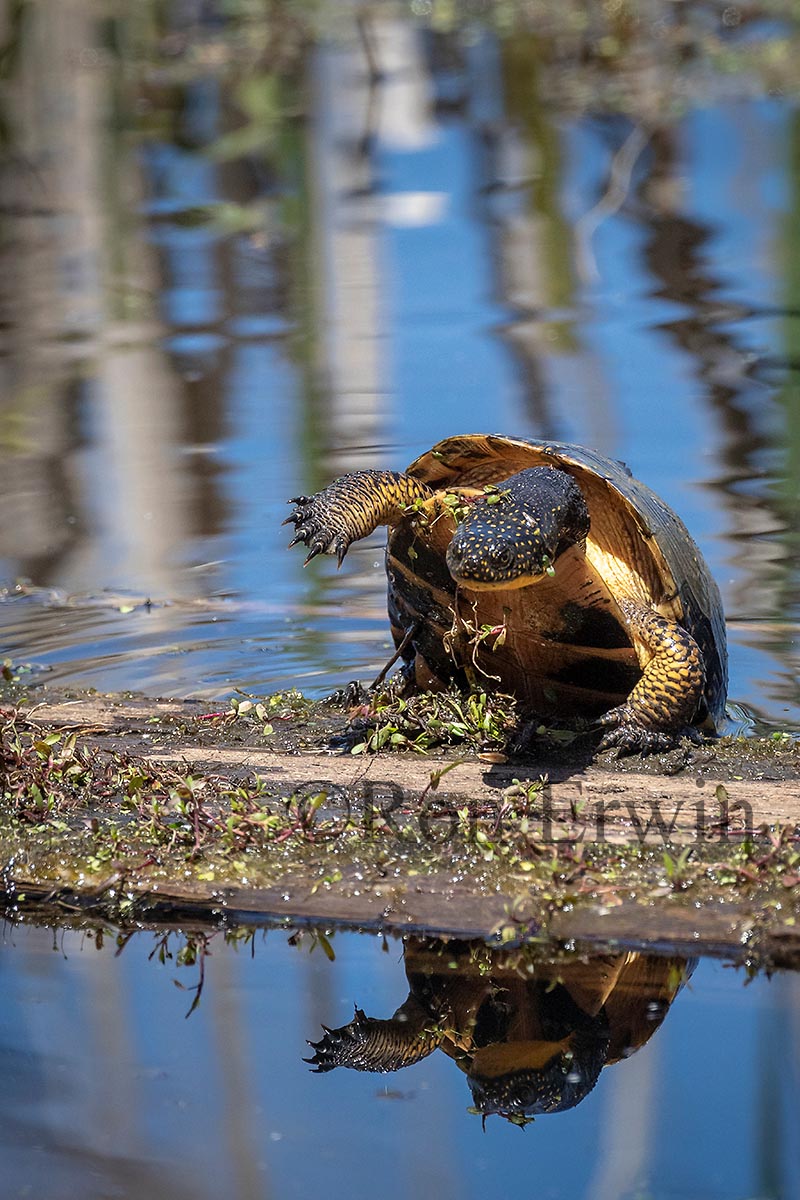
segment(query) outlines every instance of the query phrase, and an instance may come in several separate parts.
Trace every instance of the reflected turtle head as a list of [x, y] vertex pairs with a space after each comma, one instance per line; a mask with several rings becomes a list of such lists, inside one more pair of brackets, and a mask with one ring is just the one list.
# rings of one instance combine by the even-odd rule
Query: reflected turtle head
[[[608, 1034], [588, 1030], [577, 1032], [562, 1043], [533, 1042], [504, 1045], [502, 1060], [481, 1050], [475, 1054], [467, 1073], [473, 1100], [473, 1111], [485, 1118], [490, 1115], [499, 1115], [516, 1124], [523, 1125], [537, 1116], [566, 1111], [576, 1106], [592, 1091], [607, 1059], [610, 1042]], [[516, 1068], [510, 1064], [515, 1056], [519, 1064]], [[503, 1070], [504, 1060], [509, 1062], [509, 1069]]]

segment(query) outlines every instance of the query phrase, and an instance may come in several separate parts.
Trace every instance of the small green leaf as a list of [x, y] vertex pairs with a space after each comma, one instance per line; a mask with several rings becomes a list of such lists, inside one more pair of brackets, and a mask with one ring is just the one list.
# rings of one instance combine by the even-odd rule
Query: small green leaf
[[330, 942], [326, 936], [320, 932], [317, 932], [317, 940], [329, 961], [335, 961], [335, 952]]

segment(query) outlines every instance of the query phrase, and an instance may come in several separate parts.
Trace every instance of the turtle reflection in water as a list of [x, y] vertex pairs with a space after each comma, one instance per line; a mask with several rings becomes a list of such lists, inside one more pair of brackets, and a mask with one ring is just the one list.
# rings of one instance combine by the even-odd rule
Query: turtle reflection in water
[[727, 679], [725, 624], [719, 592], [695, 543], [676, 514], [621, 464], [582, 447], [485, 435], [446, 438], [402, 472], [367, 470], [345, 475], [312, 497], [297, 497], [289, 520], [296, 528], [291, 544], [306, 543], [308, 560], [325, 551], [342, 561], [350, 544], [386, 524], [390, 529], [387, 551], [390, 622], [409, 686], [425, 690], [479, 682], [517, 697], [523, 711], [537, 716], [597, 718], [605, 730], [601, 748], [615, 746], [624, 752], [669, 750], [685, 734], [698, 741], [697, 726], [717, 727], [724, 713]]
[[696, 965], [696, 960], [627, 953], [582, 960], [543, 963], [524, 959], [516, 952], [490, 950], [484, 943], [445, 942], [410, 938], [405, 944], [405, 968], [410, 990], [408, 998], [389, 1020], [368, 1017], [357, 1007], [353, 1021], [338, 1029], [326, 1028], [322, 1040], [309, 1043], [315, 1054], [306, 1060], [320, 1073], [342, 1066], [361, 1071], [390, 1072], [414, 1064], [438, 1048], [454, 1060], [468, 1078], [475, 1110], [484, 1117], [496, 1113], [521, 1126], [539, 1114], [561, 1112], [576, 1106], [593, 1089], [602, 1068], [630, 1055], [646, 1043], [663, 1020], [674, 998]]

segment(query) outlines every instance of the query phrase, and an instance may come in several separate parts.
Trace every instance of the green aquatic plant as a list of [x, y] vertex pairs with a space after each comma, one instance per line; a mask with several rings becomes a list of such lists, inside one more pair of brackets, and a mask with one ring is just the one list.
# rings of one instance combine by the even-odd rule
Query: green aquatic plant
[[[445, 729], [432, 731], [469, 751], [466, 755], [433, 765], [426, 784], [410, 789], [391, 788], [385, 803], [360, 768], [350, 785], [321, 783], [285, 789], [254, 773], [240, 778], [177, 762], [175, 746], [170, 760], [123, 753], [101, 726], [66, 730], [43, 727], [16, 709], [0, 713], [0, 845], [6, 913], [63, 905], [65, 913], [88, 911], [124, 924], [145, 919], [155, 896], [204, 897], [211, 907], [226, 888], [301, 888], [324, 905], [326, 895], [365, 895], [375, 888], [415, 886], [415, 880], [464, 880], [464, 896], [487, 893], [508, 897], [507, 914], [496, 930], [500, 942], [534, 942], [555, 912], [580, 906], [607, 909], [625, 903], [695, 906], [722, 898], [751, 905], [756, 921], [791, 927], [800, 912], [800, 850], [796, 828], [704, 828], [690, 844], [673, 841], [670, 822], [640, 821], [624, 842], [609, 841], [605, 824], [606, 801], [556, 800], [546, 776], [518, 776], [495, 794], [473, 798], [459, 790], [459, 767], [513, 718], [513, 712], [493, 709], [479, 698], [441, 695], [422, 701], [419, 711], [389, 694], [380, 715], [396, 728], [399, 718], [409, 721], [404, 737], [432, 736], [426, 722], [439, 720]], [[251, 719], [257, 732], [263, 719], [253, 708], [240, 717], [199, 713], [193, 720], [193, 734], [208, 728], [208, 715], [222, 734]], [[331, 779], [353, 760], [341, 755], [331, 757]], [[164, 726], [147, 726], [164, 737]], [[716, 796], [722, 810], [728, 796]]]
[[464, 694], [457, 692], [442, 692], [420, 693], [405, 698], [390, 687], [363, 707], [350, 724], [354, 732], [366, 735], [352, 746], [351, 754], [373, 753], [385, 749], [407, 749], [420, 753], [442, 746], [463, 746], [479, 752], [504, 749], [517, 726], [516, 702], [512, 696], [477, 691]]

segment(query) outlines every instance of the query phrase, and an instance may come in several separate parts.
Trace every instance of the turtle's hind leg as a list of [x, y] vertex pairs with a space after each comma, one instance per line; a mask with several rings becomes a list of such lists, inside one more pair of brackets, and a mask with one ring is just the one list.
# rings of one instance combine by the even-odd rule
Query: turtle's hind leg
[[668, 620], [650, 608], [630, 601], [621, 601], [620, 606], [627, 622], [634, 645], [645, 663], [642, 674], [625, 703], [612, 709], [600, 718], [600, 724], [609, 728], [600, 744], [600, 750], [618, 746], [621, 753], [653, 753], [672, 749], [685, 735], [697, 742], [702, 736], [691, 724], [701, 706], [705, 684], [705, 669], [701, 650], [691, 634], [676, 622]]
[[336, 556], [340, 565], [351, 543], [367, 536], [380, 526], [397, 524], [416, 501], [430, 498], [434, 493], [428, 485], [404, 473], [378, 470], [362, 470], [341, 477], [311, 497], [302, 496], [289, 500], [296, 508], [282, 524], [294, 523], [295, 533], [289, 545], [305, 543], [308, 549], [306, 563], [322, 552]]

